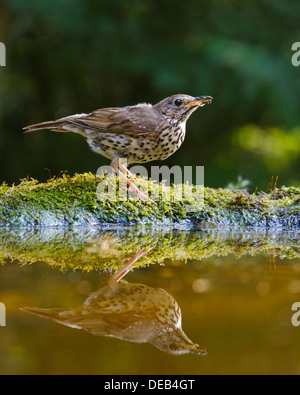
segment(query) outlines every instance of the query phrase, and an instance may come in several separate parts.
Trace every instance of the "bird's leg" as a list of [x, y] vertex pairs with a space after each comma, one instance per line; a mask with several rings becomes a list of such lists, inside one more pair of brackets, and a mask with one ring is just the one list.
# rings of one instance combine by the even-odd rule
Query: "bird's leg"
[[128, 184], [133, 192], [134, 193], [145, 203], [147, 201], [156, 205], [158, 205], [147, 196], [141, 192], [133, 182], [129, 180], [127, 176], [118, 169], [119, 166], [125, 173], [132, 175], [131, 174], [127, 168], [123, 165], [119, 164], [119, 157], [117, 157], [111, 162], [111, 166], [114, 171]]
[[118, 169], [113, 168], [113, 169], [119, 176], [125, 180], [130, 187], [133, 193], [135, 193], [140, 199], [141, 200], [145, 203], [147, 199], [148, 200], [152, 202], [150, 203], [154, 203], [139, 190], [124, 174]]
[[153, 185], [153, 183], [148, 180], [140, 179], [135, 175], [128, 170], [125, 166], [120, 163], [119, 162], [119, 167], [130, 177], [134, 179], [136, 181], [138, 181], [146, 183], [149, 185]]
[[149, 251], [150, 251], [155, 247], [152, 247], [147, 250], [146, 250], [143, 248], [138, 254], [133, 257], [129, 258], [130, 260], [124, 267], [112, 276], [110, 277], [109, 282], [110, 285], [113, 286], [117, 283], [131, 270], [133, 265], [141, 258], [146, 255]]
[[139, 179], [132, 173], [123, 165], [120, 162], [119, 165], [120, 169], [130, 177], [134, 179], [136, 181]]

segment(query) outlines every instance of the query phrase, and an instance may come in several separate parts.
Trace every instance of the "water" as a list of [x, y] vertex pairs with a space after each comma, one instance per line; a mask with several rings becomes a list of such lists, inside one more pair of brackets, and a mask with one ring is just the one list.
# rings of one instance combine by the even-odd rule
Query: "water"
[[[300, 344], [300, 327], [295, 326], [300, 320], [291, 307], [300, 300], [300, 252], [298, 231], [280, 231], [272, 232], [264, 230], [224, 231], [209, 230], [194, 232], [185, 231], [116, 229], [102, 230], [80, 229], [69, 231], [50, 229], [35, 231], [21, 229], [12, 231], [0, 230], [1, 249], [0, 278], [0, 301], [6, 308], [6, 326], [0, 327], [0, 374], [300, 374], [299, 348]], [[184, 334], [177, 343], [189, 342], [190, 350], [199, 352], [174, 355], [180, 351], [175, 339], [167, 340], [161, 335], [176, 332], [172, 325], [174, 318], [179, 328], [178, 309], [182, 312], [182, 326]], [[129, 271], [118, 284], [125, 288], [121, 290], [110, 280], [113, 274], [132, 261]], [[47, 309], [59, 308], [66, 312], [47, 310], [48, 319], [42, 318], [45, 312], [28, 310], [35, 307]], [[130, 301], [133, 307], [125, 311], [121, 301]], [[111, 312], [111, 306], [120, 310]]]

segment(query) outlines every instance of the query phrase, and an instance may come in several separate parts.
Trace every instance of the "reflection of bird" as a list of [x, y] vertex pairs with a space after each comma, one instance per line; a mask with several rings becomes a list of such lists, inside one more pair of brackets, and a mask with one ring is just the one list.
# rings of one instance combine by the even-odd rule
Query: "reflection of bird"
[[193, 353], [200, 355], [206, 355], [206, 349], [192, 342], [182, 330], [181, 322], [182, 318], [180, 308], [175, 300], [164, 290], [141, 284], [132, 284], [122, 280], [117, 283], [107, 285], [91, 295], [82, 306], [72, 309], [65, 309], [55, 308], [47, 309], [27, 307], [23, 307], [22, 310], [42, 317], [51, 319], [63, 325], [74, 328], [83, 329], [97, 336], [105, 336], [117, 338], [126, 341], [140, 343], [150, 343], [161, 350], [174, 355]]
[[53, 121], [32, 125], [24, 128], [26, 132], [47, 129], [59, 132], [72, 132], [80, 134], [85, 137], [92, 150], [111, 160], [111, 168], [129, 184], [133, 191], [143, 200], [147, 199], [127, 177], [131, 174], [125, 166], [119, 163], [119, 159], [126, 159], [128, 164], [149, 162], [155, 160], [164, 160], [174, 153], [183, 143], [185, 136], [185, 124], [190, 115], [198, 108], [210, 103], [213, 98], [209, 96], [195, 97], [181, 94], [168, 97], [155, 105], [141, 104], [119, 108], [108, 108], [100, 109], [88, 114], [73, 115]]

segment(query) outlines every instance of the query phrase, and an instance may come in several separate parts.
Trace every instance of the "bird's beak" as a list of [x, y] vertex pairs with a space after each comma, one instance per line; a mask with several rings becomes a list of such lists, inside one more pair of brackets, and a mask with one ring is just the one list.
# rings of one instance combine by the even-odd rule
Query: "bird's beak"
[[185, 349], [189, 350], [190, 353], [197, 354], [202, 356], [206, 356], [208, 353], [206, 348], [198, 345], [199, 344], [191, 343], [181, 343], [181, 347], [182, 345]]
[[213, 97], [209, 96], [200, 96], [202, 97], [197, 97], [195, 98], [196, 100], [189, 103], [184, 106], [186, 107], [195, 107], [193, 106], [201, 107], [207, 104], [211, 104]]

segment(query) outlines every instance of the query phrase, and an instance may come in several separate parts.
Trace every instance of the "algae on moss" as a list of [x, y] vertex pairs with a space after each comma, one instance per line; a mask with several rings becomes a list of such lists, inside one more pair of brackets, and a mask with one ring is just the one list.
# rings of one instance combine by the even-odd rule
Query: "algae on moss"
[[[271, 227], [275, 226], [300, 227], [300, 188], [290, 188], [282, 187], [267, 194], [251, 194], [241, 191], [233, 191], [226, 189], [198, 188], [198, 196], [193, 196], [193, 201], [174, 201], [164, 200], [164, 186], [151, 184], [152, 191], [162, 197], [157, 206], [134, 199], [125, 201], [116, 199], [102, 201], [97, 198], [97, 188], [103, 180], [90, 173], [77, 174], [73, 177], [66, 175], [50, 180], [46, 183], [39, 183], [35, 180], [22, 180], [20, 184], [10, 187], [6, 184], [0, 185], [0, 227], [58, 227], [123, 225], [170, 225], [202, 228], [209, 226], [256, 226]], [[138, 180], [141, 186], [145, 181]], [[203, 201], [203, 205], [198, 205], [199, 201]], [[176, 190], [171, 188], [174, 194]]]

